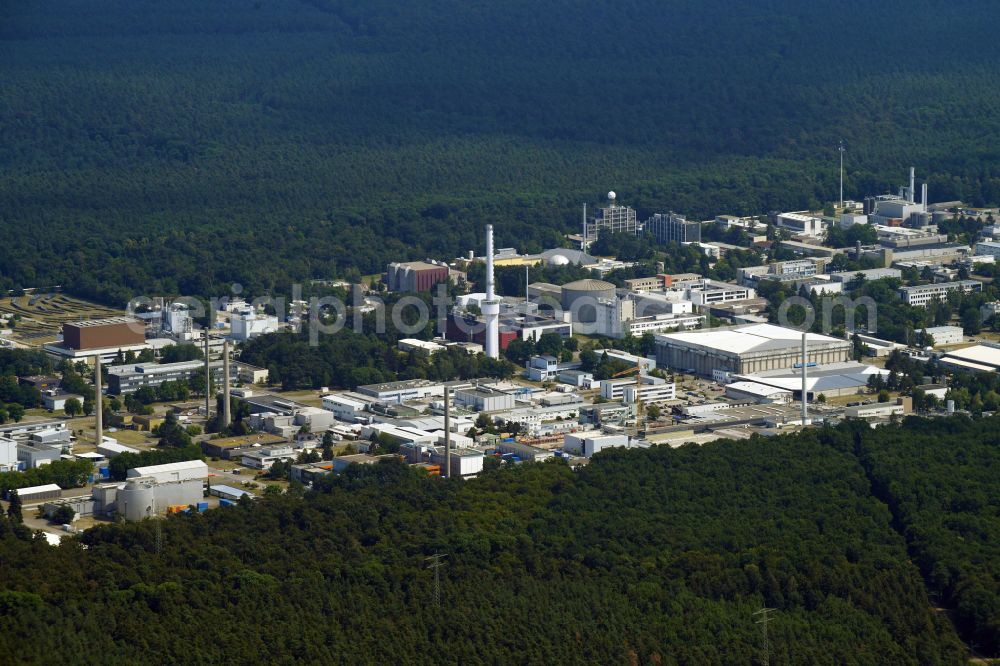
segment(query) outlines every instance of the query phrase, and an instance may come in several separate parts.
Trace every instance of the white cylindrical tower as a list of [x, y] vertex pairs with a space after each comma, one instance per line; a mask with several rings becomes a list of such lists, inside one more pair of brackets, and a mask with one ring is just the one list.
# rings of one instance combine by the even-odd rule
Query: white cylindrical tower
[[910, 203], [915, 203], [916, 198], [915, 189], [915, 167], [910, 166], [909, 199]]
[[128, 521], [137, 521], [147, 518], [156, 516], [155, 493], [153, 481], [147, 479], [137, 480], [133, 479], [128, 481], [118, 493], [116, 498], [118, 512]]
[[95, 357], [94, 391], [95, 389], [94, 403], [95, 425], [95, 446], [102, 446], [103, 442], [103, 399], [102, 387], [103, 383], [101, 357], [99, 352]]
[[223, 352], [223, 421], [222, 428], [228, 428], [232, 425], [231, 420], [230, 387], [230, 350], [229, 348], [230, 342], [227, 337], [224, 341]]
[[807, 332], [803, 330], [801, 342], [801, 418], [803, 427], [808, 424], [808, 401], [807, 378], [808, 355], [807, 350]]
[[486, 225], [486, 299], [483, 304], [482, 311], [485, 317], [486, 331], [484, 348], [486, 356], [493, 359], [499, 359], [499, 313], [500, 305], [495, 295], [494, 276], [494, 258], [493, 229], [492, 225]]

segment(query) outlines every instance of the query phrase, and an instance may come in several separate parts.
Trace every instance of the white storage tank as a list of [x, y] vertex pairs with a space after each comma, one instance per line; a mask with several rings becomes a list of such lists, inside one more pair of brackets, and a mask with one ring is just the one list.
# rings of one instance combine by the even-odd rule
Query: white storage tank
[[124, 516], [127, 521], [136, 521], [155, 516], [156, 514], [154, 485], [155, 481], [148, 479], [133, 479], [128, 481], [123, 489], [117, 493], [117, 504], [118, 512]]

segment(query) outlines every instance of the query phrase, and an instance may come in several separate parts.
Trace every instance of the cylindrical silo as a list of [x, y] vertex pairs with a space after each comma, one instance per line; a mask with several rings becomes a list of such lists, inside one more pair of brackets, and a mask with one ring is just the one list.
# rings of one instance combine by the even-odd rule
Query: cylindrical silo
[[596, 319], [596, 303], [601, 300], [612, 300], [615, 296], [615, 286], [611, 283], [595, 279], [585, 279], [563, 285], [561, 295], [561, 303], [563, 311], [572, 313], [574, 322], [581, 323], [594, 323]]
[[130, 480], [117, 495], [118, 511], [129, 521], [136, 521], [156, 515], [155, 503], [154, 482], [143, 480]]

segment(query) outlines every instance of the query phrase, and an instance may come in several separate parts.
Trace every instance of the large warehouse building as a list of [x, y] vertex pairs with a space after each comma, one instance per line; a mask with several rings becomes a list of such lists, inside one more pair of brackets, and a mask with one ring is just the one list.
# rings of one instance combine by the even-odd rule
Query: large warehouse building
[[437, 283], [447, 283], [449, 279], [449, 269], [447, 265], [433, 264], [426, 262], [417, 261], [413, 262], [391, 263], [387, 267], [386, 280], [387, 287], [390, 291], [411, 292], [421, 292], [430, 291]]
[[[708, 330], [656, 335], [656, 359], [659, 367], [668, 367], [710, 377], [717, 372], [743, 374], [790, 368], [801, 361], [801, 331], [769, 324], [752, 324]], [[823, 365], [848, 361], [851, 354], [851, 342], [819, 334], [808, 333], [807, 362]]]
[[951, 370], [982, 372], [995, 372], [1000, 371], [1000, 345], [993, 343], [983, 343], [948, 352], [939, 359], [941, 365]]
[[138, 320], [128, 317], [113, 317], [104, 319], [81, 321], [63, 324], [63, 334], [64, 346], [74, 350], [87, 350], [111, 347], [127, 347], [133, 345], [141, 345], [145, 344], [144, 324]]
[[89, 361], [96, 355], [107, 361], [114, 359], [118, 352], [139, 351], [147, 348], [145, 337], [145, 323], [131, 317], [121, 316], [100, 319], [63, 323], [63, 341], [44, 345], [45, 352], [60, 359], [81, 360]]
[[[872, 375], [888, 376], [889, 372], [884, 369], [851, 361], [843, 363], [836, 363], [809, 368], [807, 374], [807, 390], [809, 399], [814, 400], [821, 394], [828, 397], [850, 396], [865, 392], [869, 381]], [[733, 379], [739, 384], [752, 383], [777, 389], [789, 391], [794, 400], [801, 400], [801, 368], [789, 368], [782, 370], [776, 370], [744, 375], [734, 375]]]

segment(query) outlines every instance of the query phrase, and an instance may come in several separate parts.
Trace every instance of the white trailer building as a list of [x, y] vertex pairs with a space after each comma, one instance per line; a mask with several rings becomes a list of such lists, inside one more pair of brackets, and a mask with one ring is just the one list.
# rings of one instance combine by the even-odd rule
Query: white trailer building
[[198, 480], [205, 480], [208, 475], [208, 468], [205, 462], [200, 460], [193, 460], [134, 468], [127, 471], [126, 475], [128, 479], [140, 477], [152, 478], [157, 483], [166, 483], [175, 481]]

